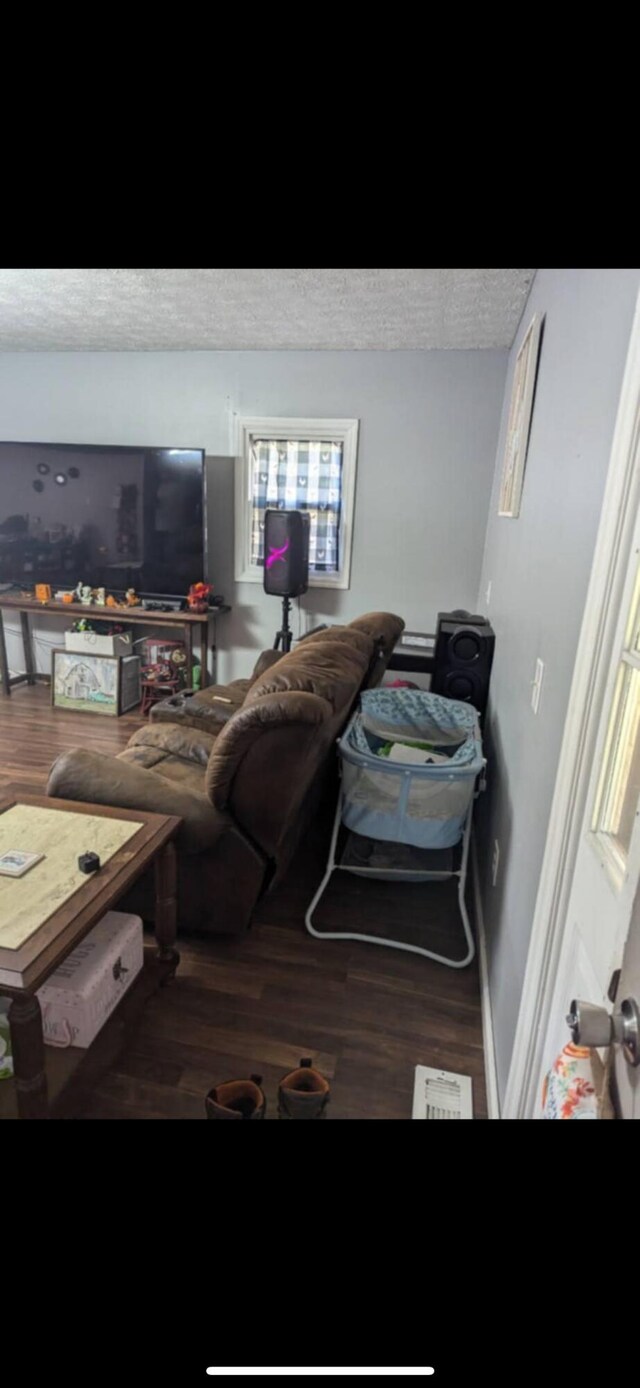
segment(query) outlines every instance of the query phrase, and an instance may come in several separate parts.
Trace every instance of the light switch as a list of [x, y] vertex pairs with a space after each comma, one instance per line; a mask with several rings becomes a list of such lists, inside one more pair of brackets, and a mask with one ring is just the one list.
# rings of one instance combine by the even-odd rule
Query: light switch
[[531, 705], [534, 715], [538, 713], [541, 690], [544, 671], [544, 663], [539, 657], [536, 661], [534, 680], [532, 682]]

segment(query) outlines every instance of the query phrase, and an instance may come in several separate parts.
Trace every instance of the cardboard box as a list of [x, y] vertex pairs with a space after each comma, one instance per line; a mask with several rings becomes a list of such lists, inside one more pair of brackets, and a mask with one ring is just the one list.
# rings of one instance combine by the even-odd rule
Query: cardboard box
[[132, 638], [130, 633], [107, 635], [91, 632], [65, 631], [65, 649], [71, 652], [91, 654], [95, 655], [128, 656], [133, 654]]
[[69, 1046], [88, 1048], [143, 967], [143, 927], [141, 917], [110, 910], [50, 977], [37, 993], [42, 1008], [44, 1039], [46, 1044], [62, 1047]]

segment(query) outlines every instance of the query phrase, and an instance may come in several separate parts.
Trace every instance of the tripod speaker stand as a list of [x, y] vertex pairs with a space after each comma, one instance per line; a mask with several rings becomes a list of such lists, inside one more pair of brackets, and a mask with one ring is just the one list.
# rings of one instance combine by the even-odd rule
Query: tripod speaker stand
[[289, 615], [292, 605], [291, 600], [285, 596], [282, 600], [282, 627], [276, 632], [273, 650], [277, 650], [281, 647], [284, 654], [288, 653], [291, 649], [292, 633], [289, 623]]

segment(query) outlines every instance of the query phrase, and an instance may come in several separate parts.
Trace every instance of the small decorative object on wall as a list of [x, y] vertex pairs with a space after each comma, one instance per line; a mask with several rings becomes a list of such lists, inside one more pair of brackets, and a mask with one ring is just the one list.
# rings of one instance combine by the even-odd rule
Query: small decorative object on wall
[[66, 485], [67, 481], [67, 477], [65, 473], [61, 472], [55, 474], [54, 481], [59, 485]]
[[41, 475], [45, 476], [49, 474], [50, 468], [48, 464], [42, 462], [37, 465], [37, 470]]
[[498, 515], [510, 518], [517, 518], [520, 511], [520, 503], [530, 429], [543, 316], [535, 313], [525, 334], [516, 360], [508, 419]]

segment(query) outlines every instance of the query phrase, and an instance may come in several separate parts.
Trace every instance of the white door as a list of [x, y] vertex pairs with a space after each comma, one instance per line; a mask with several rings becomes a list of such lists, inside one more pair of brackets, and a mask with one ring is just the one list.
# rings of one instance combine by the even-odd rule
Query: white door
[[[640, 874], [640, 515], [637, 516], [613, 639], [613, 656], [600, 709], [592, 711], [597, 723], [593, 757], [567, 915], [568, 925], [560, 958], [544, 1060], [550, 1064], [569, 1038], [566, 1016], [573, 998], [611, 1009], [615, 972], [620, 970], [633, 915]], [[626, 995], [617, 990], [617, 1002]]]
[[[543, 861], [517, 1029], [503, 1111], [505, 1118], [541, 1118], [542, 1081], [552, 1062], [570, 1038], [566, 1017], [573, 998], [612, 1011], [612, 978], [621, 965], [635, 910], [640, 870], [640, 295], [632, 328], [593, 563], [575, 666]], [[620, 982], [616, 1005], [631, 994]]]

